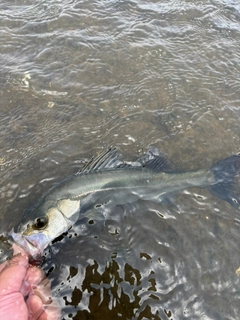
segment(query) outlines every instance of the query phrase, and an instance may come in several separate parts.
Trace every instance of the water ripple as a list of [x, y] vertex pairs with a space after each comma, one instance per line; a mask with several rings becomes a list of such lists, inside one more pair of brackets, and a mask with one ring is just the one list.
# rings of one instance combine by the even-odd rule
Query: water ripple
[[[96, 152], [115, 144], [127, 158], [134, 159], [152, 144], [156, 145], [176, 163], [176, 167], [187, 170], [211, 166], [213, 162], [239, 151], [239, 76], [240, 72], [239, 17], [240, 7], [236, 1], [134, 1], [112, 1], [44, 0], [11, 2], [4, 0], [0, 3], [1, 58], [0, 75], [1, 90], [0, 137], [1, 153], [0, 157], [1, 221], [2, 232], [11, 229], [21, 218], [25, 208], [49, 189], [52, 184], [77, 170]], [[237, 212], [205, 190], [191, 189], [170, 197], [171, 204], [139, 201], [135, 207], [118, 207], [106, 212], [99, 212], [95, 209], [77, 223], [69, 233], [46, 250], [44, 268], [52, 280], [54, 293], [59, 298], [65, 319], [85, 319], [93, 315], [97, 318], [150, 319], [239, 319], [239, 277], [236, 272], [239, 268], [239, 220]]]

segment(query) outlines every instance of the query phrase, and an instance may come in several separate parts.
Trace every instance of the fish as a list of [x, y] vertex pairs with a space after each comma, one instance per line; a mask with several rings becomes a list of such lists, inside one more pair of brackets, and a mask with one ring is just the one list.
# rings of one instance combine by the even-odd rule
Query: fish
[[238, 182], [240, 167], [240, 154], [235, 154], [217, 162], [207, 169], [203, 169], [187, 171], [176, 170], [173, 163], [168, 160], [157, 148], [152, 147], [142, 156], [134, 162], [126, 162], [122, 160], [116, 148], [111, 147], [90, 160], [79, 172], [68, 177], [56, 184], [33, 205], [27, 209], [20, 224], [15, 228], [17, 232], [11, 230], [9, 234], [15, 242], [20, 246], [33, 258], [38, 258], [52, 241], [66, 232], [87, 212], [87, 208], [92, 205], [99, 206], [114, 206], [133, 202], [139, 199], [146, 200], [159, 201], [169, 194], [179, 190], [195, 187], [205, 188], [223, 200], [231, 204], [234, 208], [239, 209], [240, 205]]

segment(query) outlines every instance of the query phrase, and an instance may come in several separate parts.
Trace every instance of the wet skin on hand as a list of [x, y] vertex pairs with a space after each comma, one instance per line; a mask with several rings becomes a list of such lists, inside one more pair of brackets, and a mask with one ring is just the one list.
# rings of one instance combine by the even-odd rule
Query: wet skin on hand
[[25, 251], [16, 245], [13, 245], [14, 257], [10, 260], [3, 263], [0, 267], [0, 319], [23, 320], [56, 320], [60, 318], [60, 311], [56, 301], [52, 301], [51, 297], [50, 282], [44, 275], [43, 271], [38, 267], [30, 265], [28, 261], [28, 256]]

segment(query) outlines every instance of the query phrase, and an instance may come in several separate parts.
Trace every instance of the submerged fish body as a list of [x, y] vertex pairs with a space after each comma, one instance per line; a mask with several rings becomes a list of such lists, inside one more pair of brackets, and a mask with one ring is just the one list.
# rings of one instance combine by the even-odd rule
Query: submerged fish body
[[28, 209], [25, 214], [25, 222], [23, 221], [16, 234], [13, 230], [10, 234], [16, 243], [22, 246], [31, 256], [35, 258], [40, 255], [50, 242], [65, 232], [79, 219], [80, 215], [84, 215], [83, 210], [84, 206], [90, 202], [102, 197], [106, 198], [106, 194], [109, 199], [114, 205], [132, 202], [138, 199], [157, 200], [168, 193], [194, 186], [205, 187], [235, 207], [239, 208], [239, 200], [235, 193], [237, 189], [237, 177], [240, 167], [240, 155], [235, 155], [231, 156], [218, 162], [209, 169], [200, 170], [185, 172], [177, 172], [172, 169], [170, 163], [156, 148], [152, 148], [142, 157], [133, 163], [125, 163], [121, 161], [115, 148], [110, 148], [91, 161], [78, 173], [65, 179], [56, 185], [33, 206]]

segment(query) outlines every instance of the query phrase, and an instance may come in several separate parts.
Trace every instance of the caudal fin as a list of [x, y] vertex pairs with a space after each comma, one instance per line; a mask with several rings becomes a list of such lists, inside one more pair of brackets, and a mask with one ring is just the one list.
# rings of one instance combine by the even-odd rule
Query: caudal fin
[[213, 172], [216, 182], [208, 189], [213, 193], [217, 195], [220, 198], [230, 203], [234, 208], [240, 208], [240, 190], [238, 186], [238, 179], [240, 171], [240, 155], [233, 155], [225, 159], [221, 160], [213, 165], [210, 169]]

